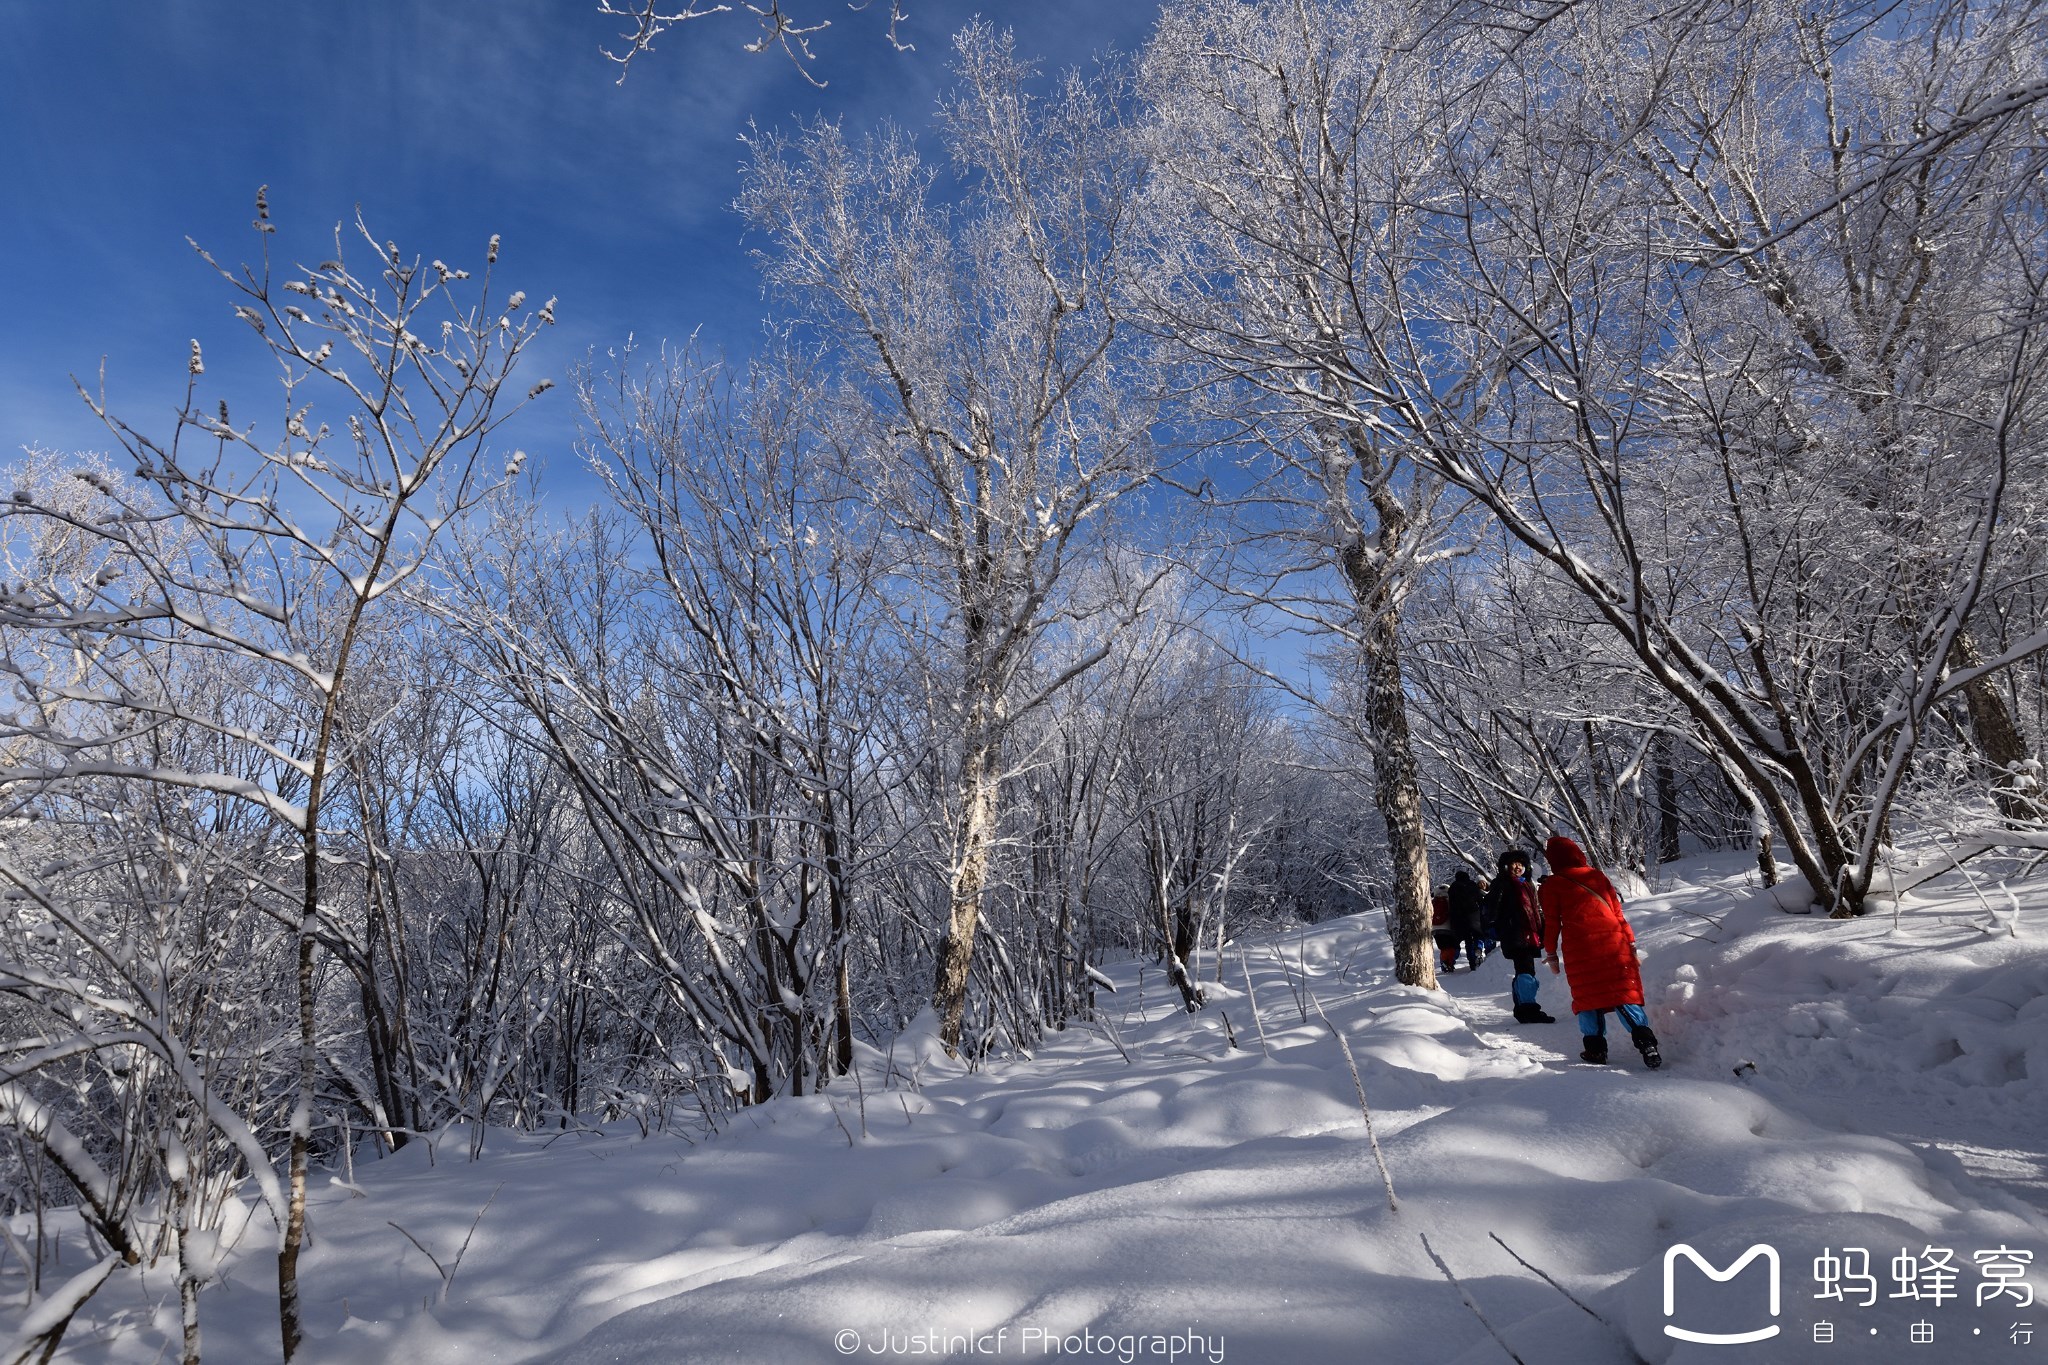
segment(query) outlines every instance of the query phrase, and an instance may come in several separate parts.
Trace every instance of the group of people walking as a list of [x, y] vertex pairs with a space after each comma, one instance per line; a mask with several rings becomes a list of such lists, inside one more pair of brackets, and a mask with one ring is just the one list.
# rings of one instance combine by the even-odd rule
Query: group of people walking
[[1581, 1060], [1599, 1065], [1609, 1060], [1604, 1020], [1610, 1011], [1619, 1017], [1648, 1068], [1661, 1066], [1661, 1051], [1645, 1012], [1634, 938], [1619, 895], [1607, 877], [1591, 865], [1574, 840], [1557, 834], [1544, 845], [1550, 874], [1535, 880], [1529, 854], [1512, 848], [1498, 856], [1494, 878], [1481, 883], [1463, 868], [1437, 898], [1436, 938], [1444, 971], [1452, 971], [1460, 947], [1474, 970], [1495, 949], [1513, 964], [1511, 995], [1515, 1020], [1526, 1025], [1557, 1022], [1539, 1003], [1538, 958], [1566, 978], [1582, 1040]]

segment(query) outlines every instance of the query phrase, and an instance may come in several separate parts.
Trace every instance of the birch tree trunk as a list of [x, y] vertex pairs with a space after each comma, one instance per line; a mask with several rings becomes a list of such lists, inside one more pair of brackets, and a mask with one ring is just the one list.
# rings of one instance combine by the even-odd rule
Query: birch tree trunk
[[1394, 901], [1392, 923], [1397, 979], [1406, 984], [1435, 988], [1435, 956], [1432, 932], [1431, 884], [1418, 769], [1412, 746], [1402, 674], [1398, 608], [1384, 570], [1356, 549], [1344, 557], [1345, 576], [1364, 619], [1360, 645], [1365, 671], [1364, 728], [1372, 752], [1374, 802], [1385, 827]]
[[1000, 753], [998, 745], [983, 743], [971, 747], [963, 759], [957, 786], [960, 808], [960, 847], [950, 877], [947, 920], [939, 944], [935, 968], [933, 1002], [939, 1023], [941, 1041], [950, 1050], [958, 1047], [961, 1037], [974, 943], [997, 835]]

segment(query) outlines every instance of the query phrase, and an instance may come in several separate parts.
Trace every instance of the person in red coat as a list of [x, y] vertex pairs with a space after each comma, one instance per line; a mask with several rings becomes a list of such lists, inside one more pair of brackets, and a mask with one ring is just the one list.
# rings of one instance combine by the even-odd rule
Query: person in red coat
[[1601, 1065], [1607, 1061], [1604, 1015], [1613, 1009], [1630, 1029], [1632, 1041], [1651, 1069], [1661, 1065], [1661, 1053], [1645, 1012], [1633, 932], [1624, 914], [1621, 898], [1605, 875], [1591, 866], [1574, 840], [1557, 834], [1546, 843], [1545, 854], [1553, 873], [1542, 882], [1539, 893], [1543, 911], [1543, 951], [1554, 974], [1560, 970], [1560, 947], [1582, 1037], [1582, 1060]]

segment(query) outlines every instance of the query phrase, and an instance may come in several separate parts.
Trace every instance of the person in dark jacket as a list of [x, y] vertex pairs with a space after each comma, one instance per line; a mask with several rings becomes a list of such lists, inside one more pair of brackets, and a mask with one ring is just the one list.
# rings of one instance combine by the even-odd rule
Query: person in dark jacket
[[1553, 974], [1560, 970], [1560, 948], [1582, 1039], [1582, 1060], [1599, 1065], [1608, 1061], [1604, 1017], [1612, 1009], [1630, 1030], [1632, 1040], [1649, 1068], [1661, 1066], [1661, 1052], [1645, 1012], [1633, 931], [1624, 914], [1621, 898], [1605, 875], [1591, 866], [1575, 842], [1559, 834], [1546, 843], [1546, 858], [1553, 872], [1541, 885], [1540, 900], [1544, 914], [1543, 949]]
[[1489, 898], [1493, 934], [1501, 952], [1513, 962], [1515, 973], [1510, 991], [1517, 1023], [1548, 1023], [1556, 1020], [1537, 1003], [1539, 981], [1535, 974], [1535, 961], [1540, 954], [1543, 937], [1543, 914], [1536, 888], [1529, 879], [1530, 863], [1528, 855], [1520, 850], [1509, 850], [1500, 854]]
[[[1447, 928], [1453, 944], [1451, 960], [1455, 958], [1455, 948], [1462, 943], [1469, 968], [1476, 970], [1488, 953], [1482, 941], [1483, 900], [1479, 886], [1466, 869], [1461, 868], [1450, 883], [1447, 894]], [[1446, 961], [1446, 970], [1450, 970], [1450, 960]]]
[[1438, 886], [1432, 893], [1432, 927], [1433, 937], [1439, 953], [1439, 965], [1441, 970], [1448, 973], [1453, 969], [1456, 957], [1457, 943], [1450, 926], [1450, 906], [1447, 887]]

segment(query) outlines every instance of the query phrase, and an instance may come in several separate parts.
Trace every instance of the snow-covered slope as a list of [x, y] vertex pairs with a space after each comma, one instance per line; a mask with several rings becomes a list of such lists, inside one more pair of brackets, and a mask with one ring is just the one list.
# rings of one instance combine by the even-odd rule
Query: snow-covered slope
[[1744, 876], [1710, 879], [1695, 872], [1696, 881], [1657, 899], [1655, 981], [1646, 994], [1681, 1056], [1742, 1066], [1745, 1083], [1783, 1106], [1850, 1131], [1887, 1135], [1957, 1157], [1972, 1175], [2040, 1211], [2048, 1205], [2048, 886], [2021, 895], [1988, 886], [1979, 895], [1965, 874], [1947, 878], [1897, 911], [1845, 922], [1782, 915], [1767, 896], [1743, 893]]
[[[1507, 967], [1495, 960], [1431, 993], [1393, 985], [1378, 924], [1355, 918], [1243, 947], [1257, 1012], [1234, 948], [1202, 1014], [1175, 1010], [1156, 970], [1123, 969], [1102, 1029], [1069, 1029], [1035, 1055], [970, 1074], [918, 1032], [863, 1058], [863, 1085], [761, 1107], [706, 1141], [626, 1132], [539, 1137], [492, 1132], [474, 1163], [460, 1134], [370, 1165], [319, 1192], [307, 1265], [313, 1362], [819, 1362], [848, 1359], [1320, 1362], [1544, 1362], [2048, 1359], [2048, 1221], [2040, 1212], [2048, 1029], [2048, 894], [2037, 891], [1995, 922], [1967, 891], [1906, 909], [1902, 926], [1782, 916], [1735, 871], [1696, 874], [1633, 906], [1667, 1067], [1647, 1073], [1620, 1037], [1613, 1067], [1579, 1065], [1562, 982], [1544, 981], [1558, 1024], [1516, 1026], [1506, 1012]], [[254, 1227], [202, 1302], [210, 1361], [274, 1359], [273, 1261]], [[70, 1343], [76, 1360], [160, 1360], [176, 1304], [168, 1281], [110, 1285]], [[1676, 1318], [1664, 1314], [1664, 1254], [1678, 1242], [1722, 1268], [1759, 1242], [1779, 1253], [1782, 1311], [1766, 1315], [1759, 1262], [1722, 1286], [1678, 1262]], [[1956, 1300], [1894, 1298], [1893, 1258], [1951, 1251]], [[1979, 1308], [1981, 1274], [1975, 1252], [2031, 1252], [2017, 1286]], [[1337, 1032], [1355, 1054], [1399, 1208], [1391, 1210]], [[1736, 1348], [1667, 1337], [1667, 1322], [1713, 1332], [1778, 1325], [1776, 1337]], [[1878, 1301], [1863, 1308], [1852, 1247], [1867, 1250]], [[1847, 1299], [1815, 1299], [1833, 1255]], [[441, 1273], [469, 1237], [444, 1299]]]

